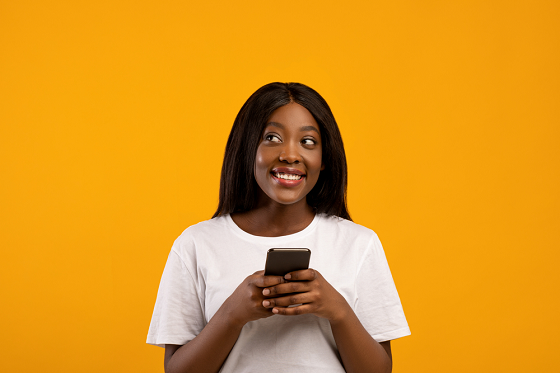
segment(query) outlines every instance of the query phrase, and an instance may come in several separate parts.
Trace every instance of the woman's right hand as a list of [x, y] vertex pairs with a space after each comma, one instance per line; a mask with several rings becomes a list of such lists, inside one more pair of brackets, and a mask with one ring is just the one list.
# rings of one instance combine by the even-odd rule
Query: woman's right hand
[[264, 276], [264, 271], [257, 271], [252, 275], [248, 276], [224, 302], [225, 310], [231, 321], [242, 327], [248, 322], [268, 317], [273, 316], [272, 310], [263, 306], [263, 301], [269, 297], [262, 295], [263, 288], [265, 288], [287, 282], [282, 276]]
[[165, 367], [165, 372], [183, 372], [190, 371], [218, 372], [236, 342], [243, 327], [247, 322], [275, 315], [271, 309], [263, 307], [262, 302], [269, 297], [262, 294], [264, 288], [287, 282], [282, 276], [264, 276], [264, 271], [258, 271], [244, 279], [243, 281], [225, 301], [209, 322], [195, 338], [183, 345], [166, 344]]

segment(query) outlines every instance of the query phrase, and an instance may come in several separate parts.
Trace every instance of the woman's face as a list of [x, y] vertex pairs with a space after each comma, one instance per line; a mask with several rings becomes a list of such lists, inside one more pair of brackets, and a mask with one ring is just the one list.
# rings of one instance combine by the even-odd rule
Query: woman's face
[[286, 205], [295, 203], [305, 199], [306, 195], [311, 191], [317, 182], [320, 172], [324, 167], [322, 163], [322, 149], [320, 129], [317, 123], [309, 111], [297, 103], [290, 103], [275, 110], [268, 120], [261, 138], [257, 151], [255, 163], [255, 178], [257, 183], [268, 199]]

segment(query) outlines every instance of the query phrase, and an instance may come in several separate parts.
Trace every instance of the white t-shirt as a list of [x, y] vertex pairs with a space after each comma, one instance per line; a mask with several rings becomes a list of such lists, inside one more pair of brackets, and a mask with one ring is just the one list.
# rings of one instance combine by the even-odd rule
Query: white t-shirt
[[[264, 268], [267, 249], [280, 247], [307, 248], [311, 249], [310, 268], [316, 269], [348, 302], [365, 328], [376, 341], [381, 342], [409, 335], [410, 331], [379, 239], [373, 231], [344, 219], [317, 214], [311, 224], [301, 231], [287, 236], [273, 237], [254, 236], [240, 229], [228, 215], [202, 222], [186, 229], [174, 243], [162, 276], [146, 343], [162, 346], [166, 344], [184, 345], [198, 335], [223, 303], [246, 277]], [[256, 372], [269, 371], [276, 365], [283, 371], [304, 372], [344, 372], [328, 320], [312, 315], [287, 316], [276, 315], [249, 322], [244, 327], [220, 372]]]

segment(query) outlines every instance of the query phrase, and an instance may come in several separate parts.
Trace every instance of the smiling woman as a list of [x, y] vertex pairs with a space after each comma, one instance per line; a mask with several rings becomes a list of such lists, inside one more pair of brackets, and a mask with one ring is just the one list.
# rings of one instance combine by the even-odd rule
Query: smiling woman
[[[351, 221], [346, 205], [346, 159], [339, 129], [328, 105], [316, 91], [299, 83], [271, 83], [260, 88], [245, 103], [236, 118], [227, 143], [221, 177], [219, 205], [212, 219], [188, 228], [174, 243], [162, 277], [147, 342], [165, 348], [165, 372], [243, 372], [266, 371], [323, 372], [390, 372], [392, 367], [390, 340], [411, 334], [381, 245], [374, 232]], [[273, 247], [308, 248], [313, 252], [309, 269], [287, 273], [283, 276], [265, 276], [262, 270], [267, 250]]]
[[257, 150], [255, 165], [255, 180], [263, 193], [259, 193], [260, 198], [259, 205], [267, 202], [262, 200], [267, 197], [281, 204], [306, 203], [305, 198], [317, 183], [320, 173], [324, 168], [322, 161], [322, 146], [319, 126], [309, 111], [297, 103], [291, 103], [275, 110], [266, 125], [262, 139]]
[[[230, 213], [249, 211], [256, 207], [259, 200], [257, 197], [260, 192], [256, 180], [254, 167], [258, 149], [264, 140], [283, 142], [277, 134], [275, 139], [267, 140], [264, 132], [269, 126], [282, 130], [286, 124], [272, 117], [281, 114], [285, 119], [287, 110], [301, 117], [300, 130], [308, 131], [311, 126], [319, 133], [309, 135], [321, 143], [323, 169], [315, 186], [306, 197], [307, 203], [321, 213], [338, 216], [350, 220], [346, 205], [347, 168], [343, 142], [337, 123], [326, 101], [314, 90], [302, 84], [294, 83], [272, 83], [259, 88], [245, 103], [235, 119], [226, 147], [220, 182], [220, 198], [218, 207], [213, 217]], [[274, 136], [274, 131], [270, 134]]]

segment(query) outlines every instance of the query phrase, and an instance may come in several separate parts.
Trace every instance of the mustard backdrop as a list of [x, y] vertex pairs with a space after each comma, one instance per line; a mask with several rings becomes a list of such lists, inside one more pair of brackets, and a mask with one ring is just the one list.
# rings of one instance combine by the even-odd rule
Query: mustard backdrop
[[229, 130], [240, 107], [256, 88], [273, 81], [300, 81], [318, 90], [330, 104], [341, 129], [349, 162], [349, 209], [355, 221], [376, 230], [382, 240], [413, 335], [393, 342], [394, 372], [547, 372], [560, 371], [558, 305], [559, 266], [560, 98], [560, 4], [556, 1], [357, 1], [247, 2], [131, 1], [1, 1], [0, 5], [1, 322], [2, 326], [0, 372], [162, 372], [164, 350], [144, 344], [160, 278], [172, 241], [188, 226], [210, 217], [216, 208], [221, 161]]

